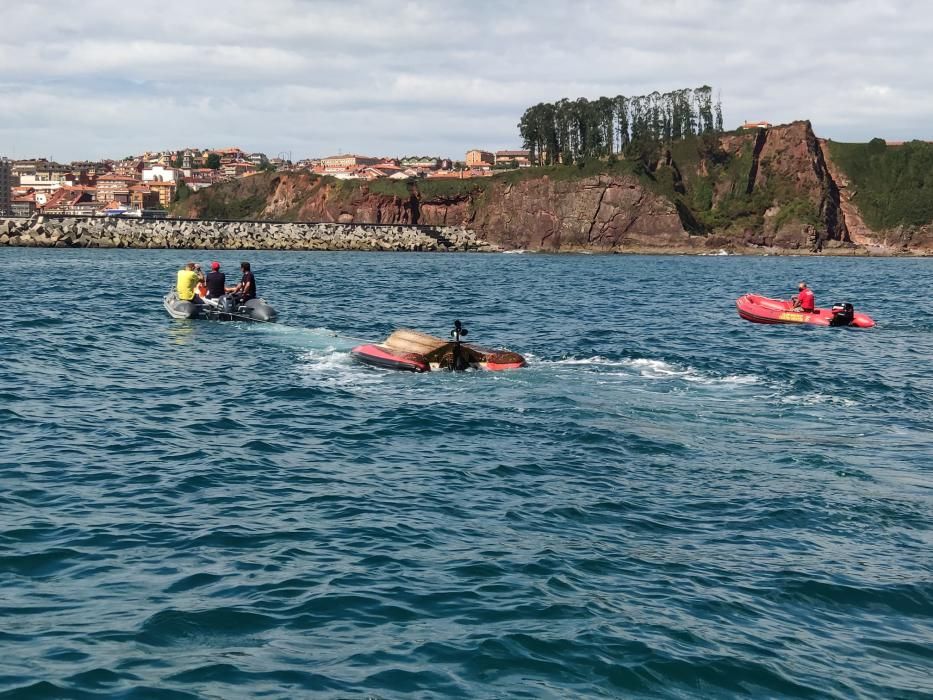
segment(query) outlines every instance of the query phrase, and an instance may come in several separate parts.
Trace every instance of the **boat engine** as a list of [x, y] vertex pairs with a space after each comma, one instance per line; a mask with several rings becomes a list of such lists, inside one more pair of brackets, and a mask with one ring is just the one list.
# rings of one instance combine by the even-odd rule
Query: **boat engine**
[[455, 320], [453, 330], [449, 333], [454, 339], [454, 343], [452, 351], [452, 360], [449, 369], [452, 371], [463, 371], [469, 368], [469, 363], [466, 357], [461, 344], [461, 337], [467, 336], [468, 330], [462, 324], [460, 320]]
[[854, 319], [854, 306], [850, 303], [841, 303], [839, 304], [834, 304], [831, 309], [832, 316], [830, 320], [830, 326], [846, 326], [851, 325]]

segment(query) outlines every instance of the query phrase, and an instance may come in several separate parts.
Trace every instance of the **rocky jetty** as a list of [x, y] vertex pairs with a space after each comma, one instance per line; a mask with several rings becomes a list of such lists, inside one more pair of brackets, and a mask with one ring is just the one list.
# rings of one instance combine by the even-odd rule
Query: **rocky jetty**
[[262, 250], [321, 250], [390, 251], [497, 251], [498, 247], [478, 238], [474, 232], [463, 227], [321, 223], [226, 222], [161, 219], [38, 217], [26, 219], [0, 219], [0, 246], [112, 248], [237, 249]]

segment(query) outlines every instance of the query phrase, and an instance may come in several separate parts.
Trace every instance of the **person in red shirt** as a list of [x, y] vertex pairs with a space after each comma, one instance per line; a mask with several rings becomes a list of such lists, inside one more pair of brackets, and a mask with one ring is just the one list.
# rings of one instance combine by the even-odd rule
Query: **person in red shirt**
[[808, 287], [806, 282], [801, 281], [798, 286], [798, 295], [793, 298], [794, 304], [794, 308], [809, 313], [813, 313], [815, 306], [815, 300], [814, 293]]

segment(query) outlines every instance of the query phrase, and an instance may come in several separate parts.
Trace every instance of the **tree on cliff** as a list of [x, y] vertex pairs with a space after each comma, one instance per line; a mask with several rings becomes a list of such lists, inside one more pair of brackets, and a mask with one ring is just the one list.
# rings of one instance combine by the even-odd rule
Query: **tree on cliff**
[[174, 202], [177, 203], [183, 202], [188, 199], [192, 192], [190, 188], [187, 185], [183, 179], [178, 184], [174, 197]]
[[221, 165], [221, 159], [219, 154], [215, 153], [210, 153], [206, 160], [206, 167], [215, 170], [219, 169]]
[[705, 85], [694, 89], [683, 89], [661, 94], [657, 91], [645, 96], [601, 97], [594, 101], [581, 98], [572, 101], [564, 97], [554, 103], [540, 103], [527, 109], [517, 125], [524, 145], [530, 152], [532, 162], [539, 164], [573, 163], [590, 158], [602, 158], [618, 154], [631, 154], [641, 159], [650, 152], [658, 152], [658, 145], [701, 134], [722, 131], [723, 123], [720, 100], [713, 102], [712, 88]]

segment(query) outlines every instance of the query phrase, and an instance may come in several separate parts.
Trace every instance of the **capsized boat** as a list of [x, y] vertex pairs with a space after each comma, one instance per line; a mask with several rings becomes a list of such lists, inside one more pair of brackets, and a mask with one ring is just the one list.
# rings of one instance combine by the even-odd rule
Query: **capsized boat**
[[816, 308], [810, 313], [795, 308], [791, 300], [774, 299], [750, 293], [740, 297], [735, 301], [740, 318], [756, 323], [771, 324], [805, 324], [821, 326], [850, 326], [864, 328], [869, 328], [875, 325], [874, 320], [866, 314], [855, 311], [851, 303], [836, 304], [830, 309]]
[[274, 322], [278, 316], [274, 308], [260, 298], [251, 299], [241, 304], [236, 301], [232, 295], [227, 295], [214, 299], [203, 299], [201, 304], [179, 299], [177, 292], [173, 287], [165, 296], [163, 300], [164, 307], [171, 317], [178, 319], [194, 319], [247, 321]]
[[351, 350], [351, 355], [361, 362], [372, 366], [403, 371], [420, 372], [444, 370], [484, 369], [493, 371], [522, 368], [527, 364], [522, 355], [506, 350], [485, 348], [461, 341], [468, 331], [456, 320], [451, 341], [408, 329], [397, 329], [383, 343], [359, 345]]

